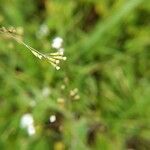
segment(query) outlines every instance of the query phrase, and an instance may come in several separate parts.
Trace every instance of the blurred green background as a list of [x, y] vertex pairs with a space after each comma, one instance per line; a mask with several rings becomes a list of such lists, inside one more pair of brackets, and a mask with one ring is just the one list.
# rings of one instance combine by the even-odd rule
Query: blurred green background
[[[0, 149], [3, 150], [65, 150], [144, 150], [150, 150], [150, 113], [149, 109], [150, 101], [150, 53], [148, 52], [150, 48], [150, 0], [0, 0], [0, 26], [11, 27], [9, 26], [19, 27], [24, 30], [24, 41], [31, 46], [42, 52], [55, 52], [56, 50], [51, 49], [51, 41], [57, 36], [63, 37], [64, 42], [65, 54], [67, 57], [67, 61], [63, 62], [59, 71], [55, 70], [48, 62], [42, 61], [31, 54], [26, 48], [11, 40], [3, 39], [0, 35]], [[30, 137], [26, 130], [20, 127], [20, 121], [22, 116], [28, 112], [33, 116], [36, 133]], [[52, 114], [57, 119], [50, 123], [49, 118]]]

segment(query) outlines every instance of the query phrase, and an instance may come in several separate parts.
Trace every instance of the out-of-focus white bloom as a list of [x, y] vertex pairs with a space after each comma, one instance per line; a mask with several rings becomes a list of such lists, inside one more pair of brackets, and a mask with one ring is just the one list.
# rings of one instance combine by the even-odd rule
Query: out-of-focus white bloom
[[44, 87], [42, 91], [42, 95], [45, 97], [48, 97], [51, 93], [51, 91], [49, 87]]
[[63, 39], [61, 37], [57, 37], [53, 39], [52, 43], [52, 47], [56, 49], [60, 49], [62, 47]]
[[34, 122], [33, 118], [31, 114], [27, 113], [28, 114], [24, 114], [21, 118], [21, 120], [20, 124], [22, 128], [25, 128], [33, 124]]
[[55, 115], [51, 115], [49, 118], [49, 121], [52, 123], [56, 121], [56, 116]]
[[21, 128], [25, 128], [30, 136], [34, 134], [35, 134], [36, 130], [35, 131], [33, 116], [31, 114], [27, 113], [25, 114], [21, 117], [21, 119], [20, 124]]
[[42, 24], [36, 34], [37, 37], [39, 38], [43, 38], [43, 37], [48, 35], [49, 31], [49, 29], [47, 25], [46, 24]]
[[30, 136], [34, 135], [36, 132], [35, 127], [33, 125], [29, 125], [31, 126], [28, 126], [27, 131]]

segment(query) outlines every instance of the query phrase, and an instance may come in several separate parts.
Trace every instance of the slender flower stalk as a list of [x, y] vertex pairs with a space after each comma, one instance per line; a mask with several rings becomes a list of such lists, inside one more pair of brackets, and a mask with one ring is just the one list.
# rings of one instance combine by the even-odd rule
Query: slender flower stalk
[[54, 67], [58, 70], [61, 68], [59, 66], [60, 60], [64, 60], [68, 59], [64, 56], [63, 52], [60, 51], [59, 53], [59, 51], [54, 53], [50, 53], [46, 54], [42, 53], [28, 45], [22, 40], [21, 35], [18, 34], [16, 30], [12, 27], [7, 29], [8, 28], [3, 27], [1, 28], [0, 29], [0, 34], [1, 34], [9, 38], [13, 39], [20, 44], [24, 45], [26, 48], [30, 50], [32, 54], [36, 56], [37, 58], [46, 60]]

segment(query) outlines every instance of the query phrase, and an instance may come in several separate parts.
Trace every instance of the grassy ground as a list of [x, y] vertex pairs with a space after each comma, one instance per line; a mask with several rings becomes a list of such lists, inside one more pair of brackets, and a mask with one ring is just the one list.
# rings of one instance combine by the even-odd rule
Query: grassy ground
[[[0, 150], [18, 149], [25, 150], [31, 149], [40, 150], [49, 150], [47, 149], [62, 150], [66, 149], [73, 150], [125, 150], [129, 149], [138, 150], [150, 150], [150, 132], [149, 128], [150, 122], [150, 113], [149, 109], [150, 101], [150, 71], [150, 58], [149, 54], [150, 44], [150, 25], [149, 21], [150, 11], [150, 0], [35, 0], [0, 0], [0, 25], [7, 27], [12, 26], [16, 27], [20, 26], [24, 31], [24, 41], [35, 48], [42, 52], [53, 52], [57, 51], [50, 48], [53, 37], [59, 36], [64, 39], [65, 56], [69, 59], [62, 63], [59, 71], [55, 70], [48, 62], [40, 60], [33, 55], [23, 46], [11, 40], [5, 39], [0, 36]], [[33, 116], [36, 132], [33, 136], [29, 136], [26, 130], [21, 128], [20, 123], [21, 118], [25, 113], [29, 113]], [[48, 121], [51, 114], [57, 119], [53, 122]]]

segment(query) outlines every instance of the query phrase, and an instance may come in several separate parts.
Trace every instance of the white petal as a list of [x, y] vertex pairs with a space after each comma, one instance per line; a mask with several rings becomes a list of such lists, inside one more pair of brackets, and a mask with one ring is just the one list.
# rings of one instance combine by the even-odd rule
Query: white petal
[[28, 114], [24, 114], [21, 118], [20, 125], [22, 128], [26, 128], [34, 123], [34, 122], [33, 118], [31, 114], [27, 113]]
[[29, 125], [31, 126], [28, 126], [27, 131], [30, 136], [35, 134], [36, 131], [34, 126], [33, 125]]
[[57, 49], [61, 48], [63, 41], [64, 40], [60, 37], [55, 37], [57, 38], [54, 38], [52, 43], [52, 47]]
[[51, 115], [49, 119], [50, 122], [52, 123], [56, 121], [56, 116], [55, 115]]

